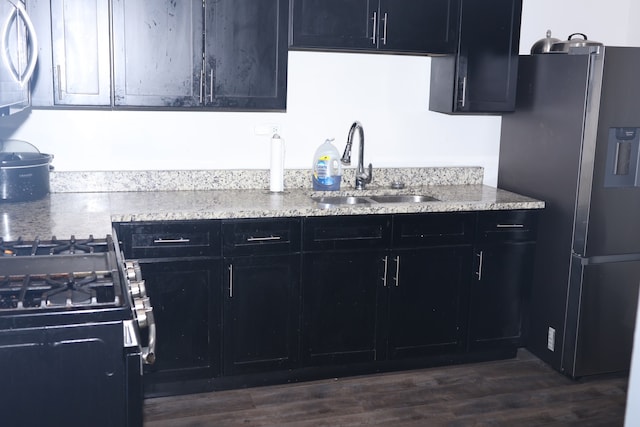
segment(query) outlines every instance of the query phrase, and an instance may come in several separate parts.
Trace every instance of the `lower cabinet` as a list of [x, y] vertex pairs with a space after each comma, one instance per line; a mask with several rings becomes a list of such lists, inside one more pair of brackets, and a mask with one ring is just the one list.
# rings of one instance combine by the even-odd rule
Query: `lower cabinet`
[[300, 284], [300, 221], [297, 217], [276, 219], [224, 220], [222, 227], [224, 265], [223, 272], [223, 374], [228, 375], [249, 374], [290, 369], [296, 367], [298, 361], [300, 328], [299, 324], [300, 302], [299, 294]]
[[395, 251], [389, 261], [393, 276], [389, 282], [388, 359], [402, 359], [429, 356], [445, 353], [455, 353], [463, 350], [466, 292], [469, 280], [471, 245], [460, 245]]
[[417, 358], [464, 350], [464, 326], [466, 319], [466, 292], [470, 277], [474, 216], [467, 214], [430, 214], [364, 217], [327, 217], [307, 218], [303, 225], [303, 358], [306, 365], [366, 362]]
[[526, 309], [532, 283], [537, 225], [537, 211], [502, 211], [479, 213], [474, 264], [475, 269], [470, 291], [469, 351], [482, 351], [500, 349], [513, 349], [524, 345], [526, 323], [527, 317]]
[[225, 294], [223, 300], [224, 323], [223, 334], [224, 375], [242, 374], [287, 369], [295, 367], [298, 357], [299, 317], [299, 302], [300, 254], [270, 256], [237, 257], [225, 259], [224, 270], [224, 284]]
[[157, 386], [167, 382], [209, 378], [220, 376], [220, 293], [219, 281], [221, 264], [219, 260], [141, 260], [140, 264], [148, 295], [152, 303], [157, 332], [156, 362], [152, 365], [145, 365], [144, 379], [146, 388], [150, 393]]
[[140, 222], [116, 223], [114, 227], [126, 258], [138, 260], [148, 296], [151, 300], [156, 326], [156, 359], [153, 365], [144, 365], [144, 387], [146, 396], [206, 391], [212, 378], [219, 377], [222, 371], [221, 350], [221, 299], [222, 293], [221, 282], [222, 268], [220, 226], [218, 221], [203, 220], [198, 221]]
[[157, 324], [157, 363], [145, 367], [144, 383], [147, 396], [200, 390], [184, 384], [200, 384], [201, 389], [216, 389], [383, 370], [513, 356], [526, 338], [526, 310], [532, 275], [536, 230], [537, 211], [510, 211], [336, 216], [115, 224], [126, 257], [139, 259]]

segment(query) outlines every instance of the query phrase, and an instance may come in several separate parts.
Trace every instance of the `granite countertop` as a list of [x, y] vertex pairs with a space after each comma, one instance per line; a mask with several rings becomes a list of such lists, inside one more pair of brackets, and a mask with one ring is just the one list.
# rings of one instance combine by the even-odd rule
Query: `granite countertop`
[[[471, 179], [471, 185], [467, 182], [462, 184], [446, 182], [447, 185], [416, 185], [400, 190], [392, 190], [387, 186], [373, 185], [367, 190], [345, 190], [337, 192], [318, 192], [308, 188], [286, 188], [283, 193], [272, 193], [265, 189], [234, 188], [230, 189], [202, 190], [93, 191], [53, 192], [41, 200], [15, 203], [0, 203], [0, 235], [4, 240], [47, 238], [54, 235], [64, 239], [72, 235], [81, 238], [91, 235], [98, 237], [111, 233], [111, 223], [122, 221], [160, 221], [173, 220], [310, 216], [437, 212], [525, 209], [542, 209], [545, 202], [477, 183], [477, 179]], [[438, 201], [418, 203], [347, 205], [328, 209], [319, 207], [310, 197], [328, 195], [375, 195], [380, 194], [416, 194], [434, 196]], [[52, 191], [58, 190], [52, 185]]]

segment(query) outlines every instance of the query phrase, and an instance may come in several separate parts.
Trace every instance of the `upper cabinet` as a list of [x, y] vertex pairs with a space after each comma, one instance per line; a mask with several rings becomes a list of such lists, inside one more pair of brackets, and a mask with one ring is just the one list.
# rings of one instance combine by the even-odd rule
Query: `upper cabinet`
[[57, 105], [72, 105], [77, 104], [110, 106], [110, 62], [109, 39], [109, 0], [51, 0], [51, 32], [53, 67], [53, 102]]
[[345, 51], [375, 51], [417, 53], [421, 54], [454, 52], [456, 39], [458, 0], [291, 0], [291, 10], [290, 47], [298, 49], [311, 49]]
[[34, 0], [30, 8], [38, 15], [37, 25], [52, 36], [41, 51], [54, 61], [39, 67], [38, 79], [34, 86], [34, 106], [56, 106], [60, 105], [171, 109], [285, 110], [286, 105], [286, 89], [288, 0], [266, 0], [257, 5], [249, 0], [187, 0], [178, 2], [170, 0], [147, 1], [143, 0], [90, 0], [86, 1], [58, 0]]
[[199, 106], [201, 102], [201, 78], [203, 43], [202, 0], [187, 0], [178, 2], [171, 0], [158, 0], [150, 2], [143, 0], [113, 0], [114, 90], [114, 106]]
[[430, 110], [445, 113], [496, 113], [513, 111], [515, 106], [516, 87], [522, 0], [461, 0], [459, 39], [456, 54], [432, 58], [431, 63]]
[[23, 0], [0, 0], [0, 18], [3, 24], [0, 36], [0, 50], [2, 54], [0, 60], [0, 115], [8, 115], [28, 107], [30, 103], [29, 92], [29, 81], [36, 65], [37, 55], [37, 41], [32, 21], [27, 13]]
[[204, 104], [208, 106], [235, 109], [260, 110], [284, 110], [286, 105], [288, 0], [214, 0], [206, 0], [205, 5], [204, 67], [203, 72]]

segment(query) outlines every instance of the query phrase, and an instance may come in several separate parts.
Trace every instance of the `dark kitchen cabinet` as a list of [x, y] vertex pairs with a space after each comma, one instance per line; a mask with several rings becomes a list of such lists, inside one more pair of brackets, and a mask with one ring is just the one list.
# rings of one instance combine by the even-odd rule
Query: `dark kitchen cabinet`
[[337, 50], [352, 51], [356, 50], [419, 53], [452, 53], [455, 47], [458, 13], [458, 0], [382, 0], [378, 1], [362, 0], [293, 0], [291, 4], [290, 47], [300, 49]]
[[500, 349], [516, 349], [522, 345], [528, 297], [532, 283], [538, 211], [501, 211], [479, 213], [477, 244], [475, 250], [474, 277], [471, 286], [470, 298], [469, 349], [473, 351]]
[[303, 334], [302, 355], [304, 365], [309, 366], [376, 361], [379, 357], [378, 348], [381, 342], [379, 323], [386, 318], [386, 281], [383, 268], [390, 242], [391, 220], [389, 216], [350, 216], [346, 217], [324, 217], [306, 218], [304, 223], [303, 246]]
[[446, 353], [463, 352], [466, 315], [466, 298], [471, 266], [474, 214], [457, 214], [398, 215], [391, 217], [380, 216], [364, 217], [307, 218], [304, 225], [303, 292], [303, 353], [305, 362], [310, 364], [362, 362], [419, 358]]
[[33, 85], [33, 105], [42, 107], [75, 106], [127, 108], [234, 110], [284, 110], [286, 106], [288, 5], [287, 0], [267, 0], [257, 3], [246, 0], [187, 0], [178, 2], [169, 0], [148, 1], [142, 0], [89, 0], [85, 2], [66, 0], [33, 0], [29, 5], [41, 41], [40, 59]]
[[287, 62], [287, 18], [288, 4], [287, 0], [262, 0], [258, 2], [251, 0], [206, 0], [205, 5], [205, 35], [204, 42], [203, 99], [204, 106], [228, 109], [267, 110], [284, 110], [286, 106]]
[[109, 0], [74, 1], [70, 0], [51, 0], [51, 29], [53, 69], [53, 101], [55, 105], [85, 105], [110, 106], [111, 86], [109, 24]]
[[221, 307], [222, 289], [220, 223], [215, 221], [128, 223], [116, 224], [116, 230], [126, 258], [138, 259], [153, 310], [157, 331], [156, 360], [153, 365], [145, 365], [144, 379], [146, 396], [151, 396], [183, 390], [194, 391], [205, 390], [209, 379], [221, 375]]
[[225, 375], [247, 374], [295, 368], [298, 362], [300, 328], [299, 324], [300, 302], [299, 294], [300, 280], [300, 220], [295, 218], [266, 220], [238, 220], [223, 222], [224, 271], [223, 326], [223, 363]]
[[178, 2], [171, 0], [159, 0], [151, 2], [143, 0], [112, 0], [113, 16], [114, 106], [192, 107], [201, 105], [203, 35], [203, 0], [187, 0]]
[[431, 61], [431, 79], [429, 109], [433, 111], [455, 114], [486, 113], [500, 113], [514, 110], [515, 102], [522, 0], [489, 0], [480, 2], [473, 0], [461, 0], [457, 48], [456, 54], [434, 57]]
[[257, 110], [285, 109], [286, 104], [287, 30], [287, 0], [268, 0], [257, 3], [249, 0], [216, 0], [175, 2], [170, 0], [151, 2], [140, 0], [113, 0], [114, 89], [114, 105], [130, 107], [200, 107], [228, 109]]
[[475, 215], [471, 213], [436, 213], [428, 214], [394, 215], [393, 236], [393, 250], [389, 258], [390, 281], [389, 286], [388, 359], [402, 359], [422, 357], [446, 353], [461, 353], [464, 349], [464, 334], [466, 330], [466, 306], [471, 259]]

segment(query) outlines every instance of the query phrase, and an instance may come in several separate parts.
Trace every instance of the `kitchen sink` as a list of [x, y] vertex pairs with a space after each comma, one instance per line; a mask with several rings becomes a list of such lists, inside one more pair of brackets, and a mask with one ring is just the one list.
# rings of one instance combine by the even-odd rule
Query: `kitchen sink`
[[377, 195], [373, 196], [336, 196], [312, 197], [312, 200], [317, 203], [318, 207], [327, 208], [349, 205], [362, 205], [381, 204], [404, 203], [420, 203], [433, 201], [437, 201], [439, 199], [425, 195]]
[[379, 196], [370, 196], [370, 199], [378, 203], [419, 203], [433, 201], [438, 201], [434, 197], [423, 195], [381, 195]]
[[370, 198], [351, 196], [328, 196], [326, 197], [313, 197], [312, 199], [317, 203], [319, 207], [327, 208], [342, 205], [366, 205], [371, 203]]

